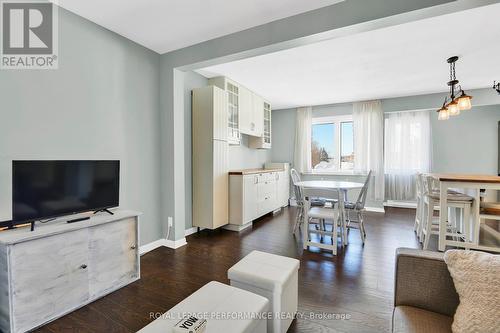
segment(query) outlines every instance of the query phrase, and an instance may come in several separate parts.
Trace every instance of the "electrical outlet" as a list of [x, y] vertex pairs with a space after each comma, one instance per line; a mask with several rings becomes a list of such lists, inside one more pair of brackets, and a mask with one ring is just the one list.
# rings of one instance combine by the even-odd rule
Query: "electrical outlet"
[[168, 217], [168, 227], [172, 227], [173, 225], [173, 218], [172, 217]]

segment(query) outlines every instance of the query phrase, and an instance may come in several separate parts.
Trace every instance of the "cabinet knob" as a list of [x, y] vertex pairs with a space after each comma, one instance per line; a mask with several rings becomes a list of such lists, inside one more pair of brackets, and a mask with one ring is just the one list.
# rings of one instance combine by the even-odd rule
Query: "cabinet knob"
[[130, 247], [132, 248], [130, 249], [135, 250], [137, 248], [136, 245], [134, 245]]
[[88, 266], [85, 264], [83, 264], [79, 267], [82, 269], [86, 269]]

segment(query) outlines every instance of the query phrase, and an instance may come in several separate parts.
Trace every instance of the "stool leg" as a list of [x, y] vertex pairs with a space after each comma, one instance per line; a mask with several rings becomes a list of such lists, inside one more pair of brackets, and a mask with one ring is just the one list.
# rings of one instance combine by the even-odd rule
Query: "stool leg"
[[470, 233], [470, 222], [471, 206], [470, 204], [466, 204], [463, 210], [463, 225], [465, 237], [465, 242], [466, 244], [465, 249], [469, 249], [470, 248], [466, 245], [471, 242]]
[[338, 220], [334, 218], [332, 225], [332, 244], [333, 248], [332, 251], [333, 255], [337, 255], [337, 251], [338, 235], [338, 231], [337, 233], [338, 227]]
[[430, 199], [429, 198], [427, 205], [427, 212], [426, 210], [425, 217], [426, 223], [424, 227], [425, 229], [423, 247], [424, 250], [427, 250], [432, 230], [432, 224], [434, 208], [434, 201]]
[[427, 223], [426, 221], [427, 221], [426, 217], [428, 204], [425, 202], [425, 198], [423, 201], [422, 208], [421, 213], [422, 211], [421, 217], [421, 221], [418, 232], [418, 238], [419, 242], [423, 244], [423, 241], [425, 237], [424, 232], [425, 227]]
[[361, 239], [363, 246], [365, 242], [364, 228], [363, 223], [363, 219], [362, 215], [360, 211], [358, 211], [357, 214], [358, 222], [358, 226]]

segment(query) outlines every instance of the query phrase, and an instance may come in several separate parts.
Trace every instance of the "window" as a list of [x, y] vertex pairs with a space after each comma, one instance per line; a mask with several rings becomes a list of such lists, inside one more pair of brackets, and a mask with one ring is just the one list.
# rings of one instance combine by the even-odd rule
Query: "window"
[[313, 171], [318, 172], [325, 172], [350, 170], [354, 170], [354, 135], [352, 117], [347, 116], [345, 117], [333, 117], [317, 118], [313, 119], [311, 145], [312, 163]]

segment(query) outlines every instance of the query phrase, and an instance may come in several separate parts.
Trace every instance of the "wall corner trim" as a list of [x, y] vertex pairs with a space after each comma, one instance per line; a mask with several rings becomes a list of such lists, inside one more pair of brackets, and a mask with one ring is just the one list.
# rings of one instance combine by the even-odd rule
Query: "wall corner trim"
[[164, 240], [165, 244], [163, 245], [169, 248], [176, 249], [177, 249], [188, 244], [185, 237], [182, 238], [174, 241], [170, 240]]
[[164, 246], [164, 239], [160, 239], [144, 245], [143, 245], [139, 247], [139, 252], [141, 256], [162, 246]]
[[164, 246], [173, 249], [177, 249], [187, 244], [186, 238], [182, 238], [182, 239], [174, 241], [170, 240], [162, 239], [157, 240], [147, 244], [140, 246], [139, 251], [139, 252], [141, 256], [158, 248]]

